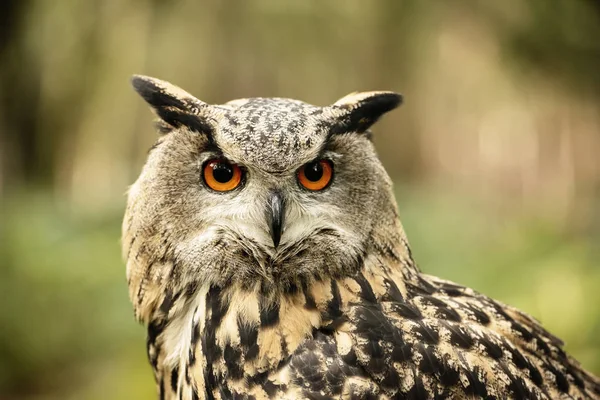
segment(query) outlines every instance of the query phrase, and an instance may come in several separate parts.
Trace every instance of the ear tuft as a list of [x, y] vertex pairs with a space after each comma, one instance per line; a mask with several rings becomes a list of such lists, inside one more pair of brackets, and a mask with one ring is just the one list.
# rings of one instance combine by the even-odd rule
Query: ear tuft
[[161, 124], [161, 132], [165, 132], [168, 126], [177, 127], [183, 125], [193, 130], [204, 133], [210, 134], [212, 130], [211, 106], [201, 101], [182, 89], [168, 82], [142, 75], [134, 75], [131, 80], [132, 85], [136, 92], [151, 106], [162, 122], [168, 125]]
[[358, 92], [352, 93], [340, 99], [330, 107], [336, 111], [340, 123], [336, 130], [339, 133], [352, 131], [362, 133], [368, 129], [384, 114], [398, 107], [402, 102], [402, 96], [396, 93], [387, 91], [374, 91], [370, 92]]
[[134, 75], [131, 80], [133, 86], [137, 93], [141, 95], [143, 99], [155, 108], [162, 107], [173, 107], [183, 110], [192, 111], [193, 106], [200, 107], [205, 104], [184, 90], [168, 82], [142, 75]]

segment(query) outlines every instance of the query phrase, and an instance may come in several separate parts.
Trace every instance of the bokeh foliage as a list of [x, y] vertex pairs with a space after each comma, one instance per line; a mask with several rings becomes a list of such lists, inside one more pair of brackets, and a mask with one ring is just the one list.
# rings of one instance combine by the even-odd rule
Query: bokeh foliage
[[170, 80], [206, 101], [216, 103], [247, 96], [285, 96], [325, 105], [354, 90], [392, 89], [403, 92], [407, 104], [375, 126], [375, 141], [383, 161], [396, 183], [401, 216], [420, 265], [427, 272], [468, 285], [531, 313], [565, 341], [567, 349], [596, 374], [600, 374], [600, 103], [600, 6], [593, 0], [421, 1], [417, 0], [335, 1], [300, 0], [158, 1], [7, 0], [0, 15], [0, 206], [0, 399], [121, 399], [154, 397], [154, 386], [145, 357], [144, 330], [132, 320], [118, 238], [126, 188], [135, 178], [154, 139], [150, 113], [127, 85], [130, 74], [142, 73]]

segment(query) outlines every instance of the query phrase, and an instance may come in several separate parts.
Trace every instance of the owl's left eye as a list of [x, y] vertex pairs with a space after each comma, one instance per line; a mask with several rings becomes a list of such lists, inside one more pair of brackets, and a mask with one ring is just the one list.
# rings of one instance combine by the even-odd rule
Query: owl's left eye
[[305, 188], [312, 191], [319, 191], [328, 187], [333, 177], [333, 163], [329, 160], [323, 159], [306, 164], [298, 170], [298, 182]]
[[215, 191], [222, 192], [230, 191], [236, 188], [240, 185], [242, 177], [242, 171], [239, 166], [222, 159], [214, 159], [206, 162], [203, 167], [202, 172], [204, 181], [208, 187]]

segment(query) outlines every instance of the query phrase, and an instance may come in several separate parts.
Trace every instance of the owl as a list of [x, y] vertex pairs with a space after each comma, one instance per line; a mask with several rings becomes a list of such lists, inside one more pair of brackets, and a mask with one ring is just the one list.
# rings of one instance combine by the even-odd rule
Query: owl
[[134, 76], [132, 85], [158, 116], [159, 139], [151, 149], [140, 176], [129, 190], [122, 239], [130, 297], [137, 319], [147, 327], [147, 351], [161, 399], [577, 399], [600, 398], [600, 381], [562, 350], [562, 342], [527, 314], [460, 285], [420, 272], [399, 219], [390, 179], [377, 157], [369, 129], [382, 115], [400, 105], [402, 96], [388, 91], [353, 93], [324, 108], [286, 98], [254, 98], [235, 100], [222, 105], [209, 105], [170, 83], [144, 76]]

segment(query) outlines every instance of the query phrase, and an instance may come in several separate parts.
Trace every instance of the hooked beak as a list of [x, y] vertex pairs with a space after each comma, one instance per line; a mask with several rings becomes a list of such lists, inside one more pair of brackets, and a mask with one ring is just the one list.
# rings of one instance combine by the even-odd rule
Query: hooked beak
[[269, 223], [270, 232], [273, 242], [275, 248], [279, 245], [282, 233], [283, 221], [285, 209], [284, 208], [284, 201], [283, 197], [280, 192], [274, 191], [269, 194], [268, 198], [267, 211], [267, 219]]

